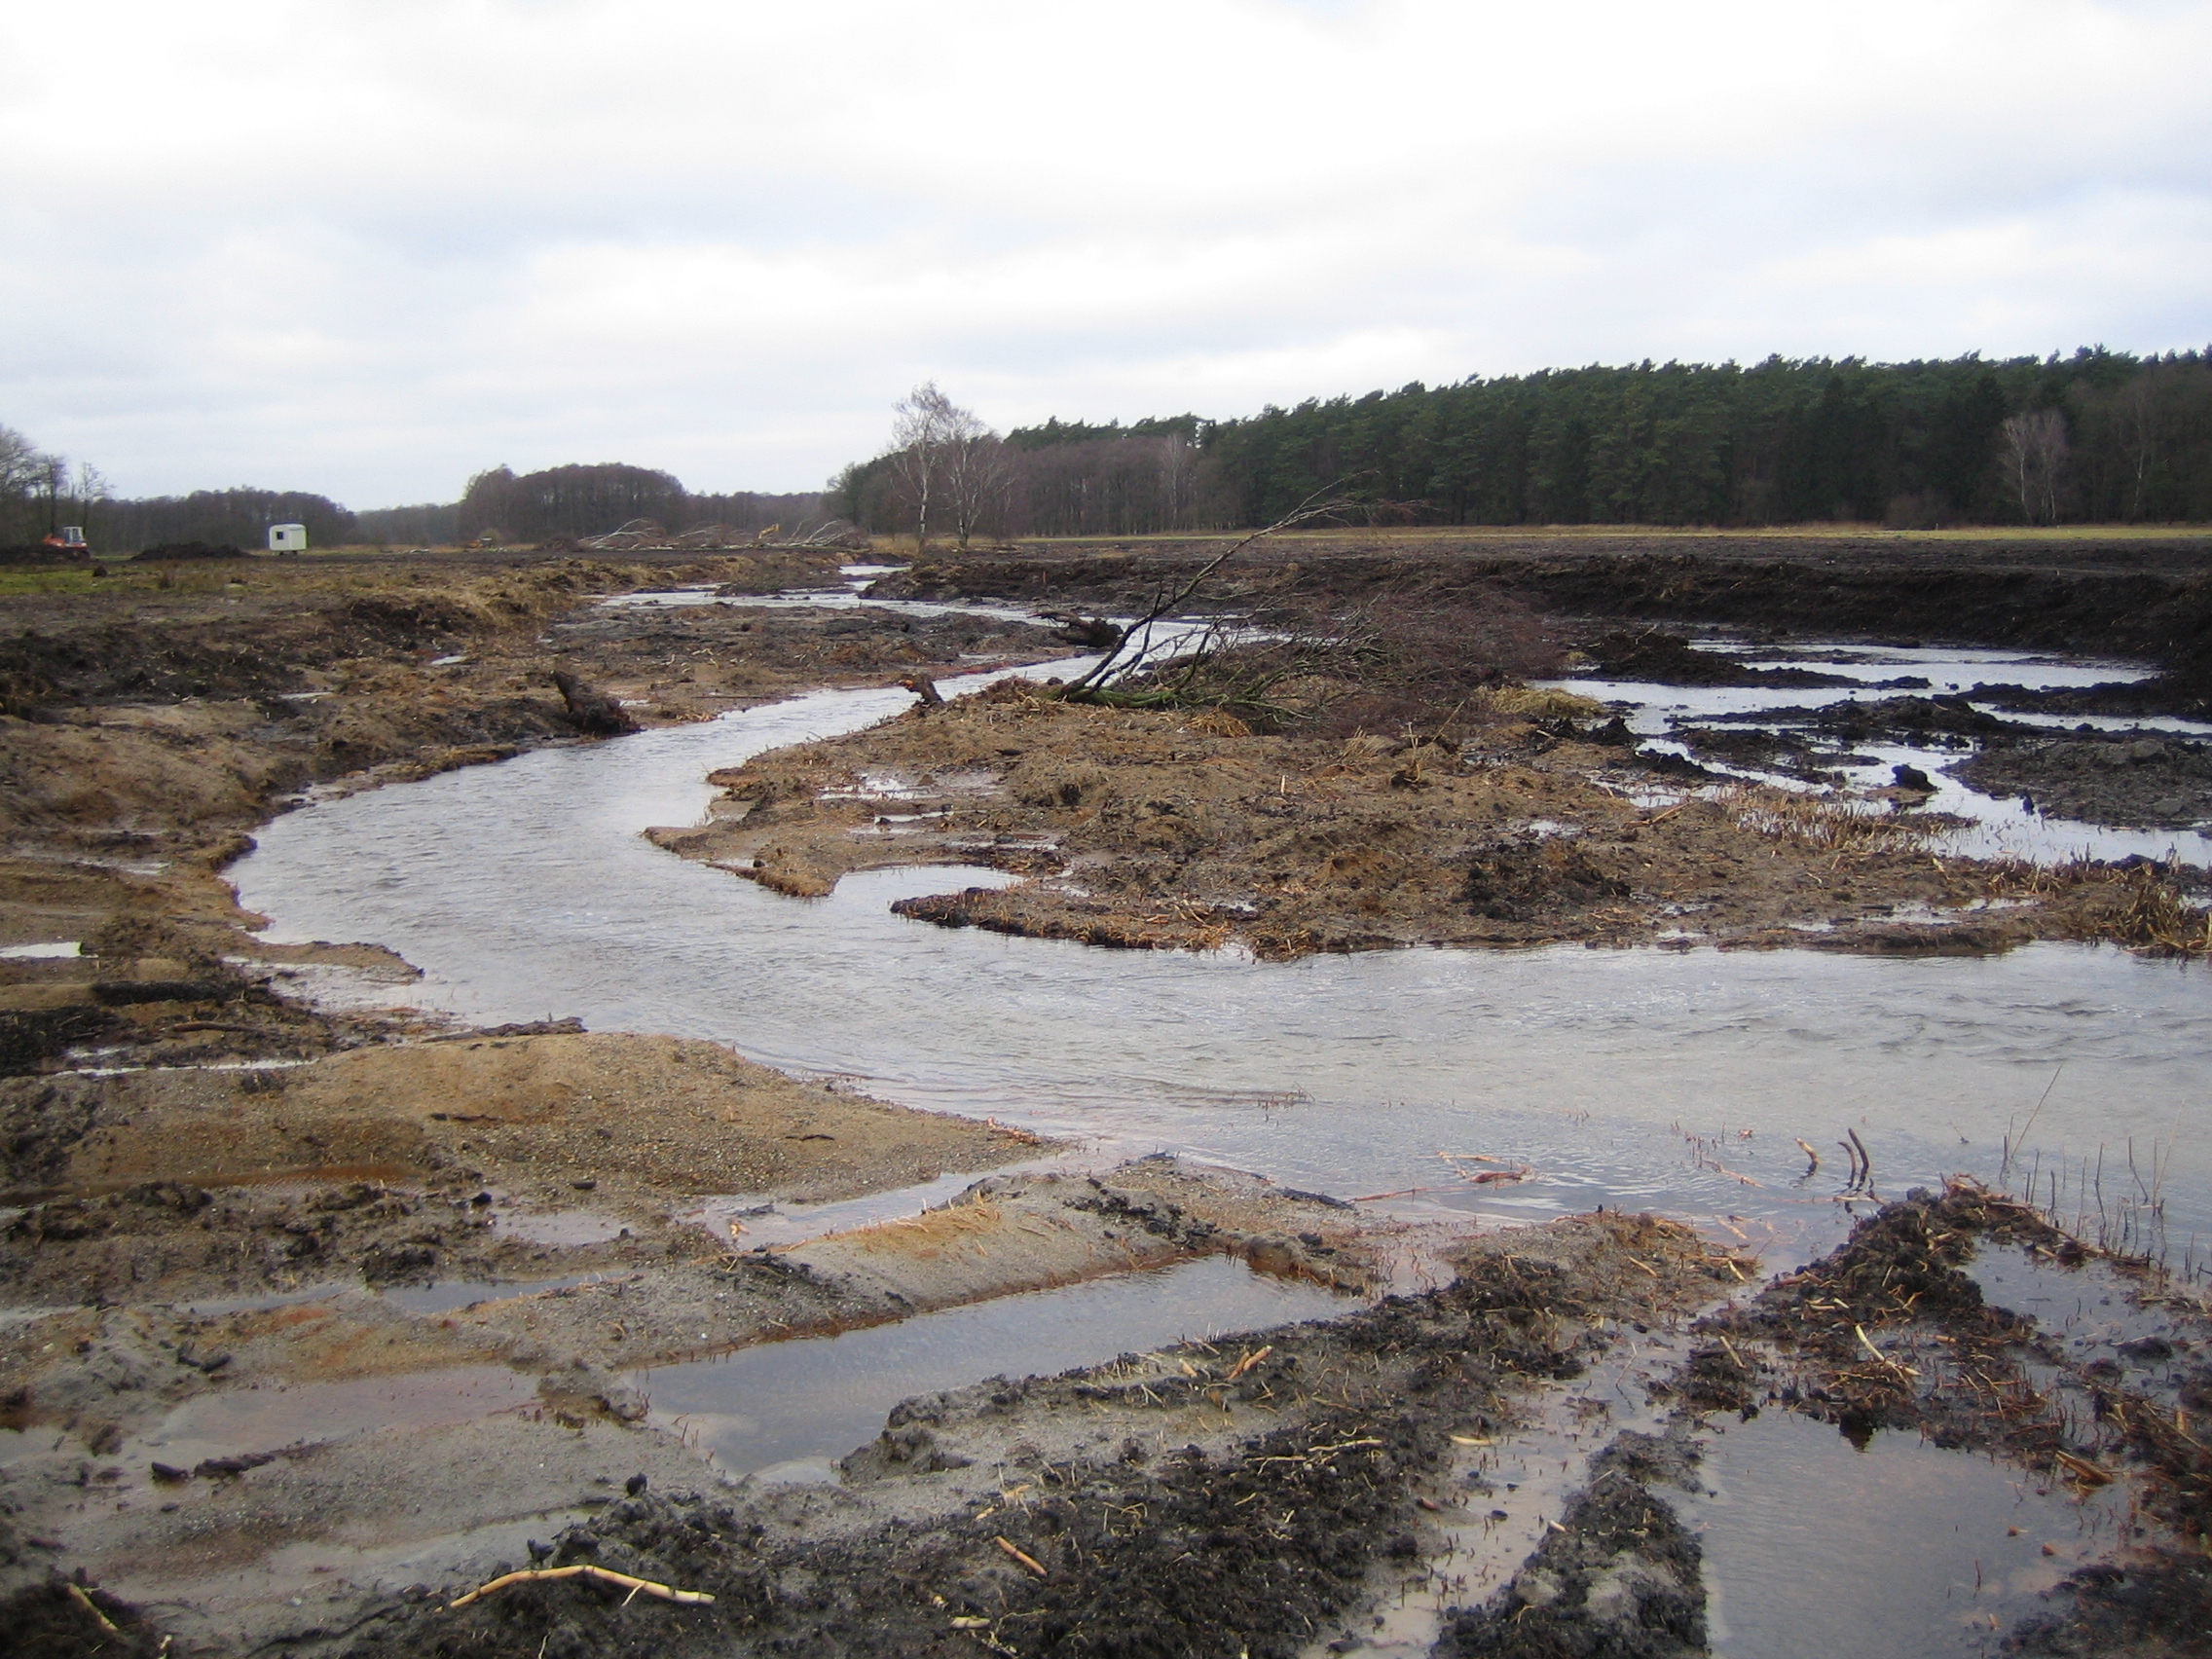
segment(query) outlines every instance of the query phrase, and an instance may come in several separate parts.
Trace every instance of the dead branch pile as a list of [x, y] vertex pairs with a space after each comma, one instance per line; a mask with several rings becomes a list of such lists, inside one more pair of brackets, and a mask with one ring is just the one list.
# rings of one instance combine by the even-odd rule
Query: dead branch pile
[[712, 552], [716, 551], [866, 549], [868, 544], [865, 535], [848, 522], [836, 518], [785, 535], [780, 524], [750, 532], [719, 524], [697, 526], [676, 534], [650, 519], [635, 519], [603, 535], [575, 539], [577, 550], [604, 552]]

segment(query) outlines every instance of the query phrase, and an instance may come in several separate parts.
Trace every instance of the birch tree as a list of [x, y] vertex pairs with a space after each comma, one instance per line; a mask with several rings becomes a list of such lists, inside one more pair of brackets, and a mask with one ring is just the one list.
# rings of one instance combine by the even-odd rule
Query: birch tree
[[2022, 508], [2031, 523], [2054, 524], [2057, 516], [2057, 484], [2069, 450], [2064, 416], [2055, 408], [2043, 408], [2009, 417], [2002, 424], [2002, 444], [2008, 472]]
[[917, 553], [927, 551], [932, 510], [949, 508], [961, 545], [965, 546], [978, 520], [1004, 486], [1004, 464], [995, 453], [1000, 440], [973, 412], [954, 405], [931, 380], [914, 388], [895, 409], [891, 461], [901, 499], [915, 515]]

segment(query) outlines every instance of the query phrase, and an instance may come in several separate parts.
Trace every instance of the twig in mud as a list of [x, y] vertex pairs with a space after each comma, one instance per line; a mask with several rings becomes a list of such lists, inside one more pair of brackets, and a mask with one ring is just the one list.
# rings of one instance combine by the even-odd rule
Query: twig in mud
[[82, 1587], [73, 1582], [65, 1582], [64, 1587], [70, 1597], [94, 1617], [103, 1629], [111, 1633], [118, 1633], [118, 1627], [92, 1600]]
[[1877, 1362], [1891, 1369], [1900, 1377], [1917, 1377], [1920, 1373], [1885, 1354], [1868, 1337], [1862, 1325], [1855, 1324], [1853, 1328], [1858, 1340]]
[[1226, 1381], [1234, 1382], [1272, 1353], [1274, 1347], [1271, 1345], [1248, 1353], [1229, 1372]]
[[1346, 1201], [1355, 1202], [1377, 1201], [1393, 1198], [1425, 1194], [1440, 1190], [1421, 1187], [1415, 1187], [1395, 1191], [1356, 1197]]
[[713, 1604], [716, 1599], [713, 1594], [679, 1589], [589, 1564], [577, 1564], [556, 1568], [523, 1569], [509, 1572], [492, 1580], [448, 1604], [448, 1610], [458, 1610], [485, 1596], [516, 1583], [555, 1580], [585, 1576], [629, 1589], [632, 1597], [641, 1592], [663, 1600], [689, 1604]]
[[1048, 1572], [1044, 1566], [1002, 1535], [994, 1535], [994, 1542], [1007, 1554], [1041, 1579], [1049, 1577]]
[[2053, 1454], [2054, 1461], [2083, 1485], [2098, 1486], [2109, 1485], [2116, 1477], [2109, 1471], [2086, 1459], [2064, 1451], [2058, 1451]]
[[1847, 1134], [1858, 1155], [1862, 1172], [1870, 1185], [1872, 1164], [1870, 1156], [1856, 1129], [1847, 1127]]

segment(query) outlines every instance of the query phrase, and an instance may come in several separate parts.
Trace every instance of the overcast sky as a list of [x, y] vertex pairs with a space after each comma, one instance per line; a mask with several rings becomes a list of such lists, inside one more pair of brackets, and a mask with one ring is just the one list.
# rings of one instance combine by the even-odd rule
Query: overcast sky
[[805, 489], [882, 445], [893, 401], [925, 377], [1000, 427], [1046, 418], [1249, 413], [1266, 403], [1601, 360], [2041, 353], [2094, 342], [2143, 352], [2212, 341], [2212, 4], [2205, 0], [824, 0], [770, 6], [740, 0], [69, 0], [0, 16], [0, 423], [104, 468], [125, 495], [246, 483], [321, 491], [356, 507], [453, 498], [479, 467], [618, 460], [670, 467], [695, 490]]

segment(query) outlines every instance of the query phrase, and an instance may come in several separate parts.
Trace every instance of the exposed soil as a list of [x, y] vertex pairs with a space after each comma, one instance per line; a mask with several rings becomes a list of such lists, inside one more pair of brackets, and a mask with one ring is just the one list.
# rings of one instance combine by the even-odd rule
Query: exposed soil
[[[69, 1301], [171, 1300], [279, 1289], [309, 1276], [357, 1278], [376, 1284], [444, 1277], [550, 1277], [557, 1254], [515, 1239], [497, 1221], [582, 1207], [642, 1233], [667, 1229], [671, 1209], [697, 1194], [737, 1193], [817, 1200], [930, 1181], [947, 1171], [992, 1167], [1036, 1147], [1035, 1137], [800, 1084], [704, 1042], [613, 1034], [445, 1039], [366, 1047], [281, 1068], [215, 1071], [186, 1067], [103, 1076], [79, 1073], [0, 1080], [0, 1131], [11, 1151], [9, 1200], [28, 1203], [0, 1242], [0, 1296], [20, 1305]], [[612, 1265], [637, 1265], [645, 1245], [600, 1253]]]
[[795, 897], [820, 896], [849, 869], [935, 863], [986, 864], [1034, 877], [1013, 888], [912, 897], [893, 907], [919, 920], [1130, 948], [1207, 948], [1237, 940], [1267, 958], [1402, 945], [1681, 942], [1888, 951], [1988, 951], [2035, 938], [2094, 932], [2099, 909], [2124, 903], [2123, 882], [2084, 880], [2056, 893], [2018, 894], [2008, 870], [1932, 855], [1909, 815], [1873, 820], [1765, 790], [1644, 808], [1634, 797], [1651, 774], [1604, 731], [1505, 714], [1512, 707], [1577, 709], [1577, 700], [1525, 693], [1499, 698], [1494, 719], [1459, 742], [1367, 736], [1339, 741], [1252, 733], [1228, 717], [1069, 704], [1029, 682], [1012, 680], [941, 709], [917, 710], [863, 733], [765, 755], [712, 778], [726, 792], [706, 828], [653, 830], [659, 844]]
[[1708, 1651], [1701, 1546], [1666, 1500], [1669, 1490], [1697, 1492], [1696, 1452], [1684, 1436], [1656, 1437], [1629, 1430], [1591, 1461], [1589, 1482], [1508, 1588], [1489, 1605], [1459, 1613], [1434, 1648], [1438, 1659], [1473, 1659], [1478, 1656], [1548, 1659], [1561, 1654], [1605, 1655], [1609, 1659], [1682, 1659]]
[[1518, 1418], [1531, 1390], [1577, 1372], [1628, 1333], [1707, 1302], [1739, 1272], [1687, 1230], [1650, 1219], [1604, 1215], [1469, 1244], [1453, 1287], [1324, 1322], [1141, 1355], [1055, 1379], [997, 1380], [902, 1404], [877, 1442], [846, 1460], [843, 1485], [714, 1496], [645, 1490], [560, 1539], [547, 1565], [584, 1562], [715, 1594], [712, 1606], [625, 1608], [602, 1587], [574, 1581], [515, 1586], [456, 1613], [432, 1602], [387, 1604], [342, 1650], [466, 1655], [671, 1653], [1185, 1653], [1287, 1657], [1356, 1618], [1381, 1585], [1418, 1568], [1441, 1523], [1469, 1505], [1454, 1435], [1473, 1445]]
[[[839, 609], [586, 605], [655, 583], [728, 583], [731, 597], [833, 578], [833, 561], [745, 556], [653, 565], [572, 559], [224, 561], [116, 576], [30, 571], [0, 664], [0, 943], [83, 940], [81, 955], [0, 961], [0, 1620], [43, 1653], [1284, 1653], [1353, 1640], [1374, 1609], [1427, 1583], [1447, 1534], [1498, 1502], [1476, 1464], [1493, 1436], [1539, 1433], [1544, 1400], [1624, 1342], [1743, 1291], [1753, 1264], [1667, 1221], [1601, 1214], [1469, 1243], [1449, 1287], [1319, 1323], [908, 1400], [832, 1486], [735, 1487], [706, 1467], [627, 1381], [639, 1369], [1211, 1254], [1352, 1292], [1382, 1283], [1391, 1243], [1343, 1204], [1161, 1159], [1087, 1173], [1021, 1132], [912, 1112], [752, 1067], [710, 1044], [545, 1026], [459, 1033], [416, 1014], [319, 1011], [299, 990], [334, 971], [404, 986], [414, 970], [372, 944], [264, 945], [219, 877], [254, 827], [311, 787], [354, 789], [834, 684], [1036, 660], [1107, 641], [1081, 611], [1067, 629]], [[1764, 791], [1670, 806], [1650, 786], [1701, 771], [1471, 659], [1337, 704], [1346, 731], [1262, 730], [1225, 714], [1078, 706], [1007, 689], [732, 770], [715, 822], [663, 842], [801, 898], [870, 865], [981, 862], [1033, 880], [906, 903], [923, 919], [1151, 948], [1241, 942], [1271, 956], [1405, 944], [1650, 941], [1968, 951], [2101, 928], [2171, 897], [2141, 868], [2037, 879], [1930, 856], [1908, 815], [1871, 831]], [[2038, 1250], [2061, 1271], [2118, 1272], [2015, 1206], [1964, 1189], [1891, 1206], [1828, 1263], [1710, 1318], [1664, 1396], [1680, 1409], [1662, 1434], [1621, 1436], [1509, 1586], [1446, 1622], [1440, 1653], [1700, 1652], [1706, 1589], [1675, 1501], [1694, 1478], [1700, 1413], [1793, 1408], [1856, 1434], [1916, 1429], [2074, 1482], [2129, 1480], [2167, 1535], [2202, 1535], [2212, 1466], [2186, 1423], [2212, 1396], [2202, 1311], [2151, 1274], [2120, 1288], [2157, 1328], [2085, 1351], [1970, 1296], [1974, 1249]], [[1251, 560], [1233, 604], [1521, 601], [1604, 621], [1575, 631], [1636, 672], [1826, 683], [1683, 648], [1625, 616], [1893, 635], [1898, 615], [1939, 614], [1953, 637], [2159, 655], [2168, 681], [2111, 697], [2186, 709], [2206, 658], [2196, 545], [1922, 544], [1576, 539], [1407, 546], [1306, 542]], [[2205, 1622], [2201, 1567], [2146, 1554], [2083, 1573], [2019, 1639], [2031, 1652], [2183, 1652]], [[1194, 558], [1174, 545], [935, 565], [894, 579], [900, 592], [1046, 595], [1091, 609], [1125, 608]], [[918, 1218], [765, 1247], [766, 1210], [1030, 1161]], [[451, 1593], [526, 1564], [592, 1564], [715, 1594], [712, 1605], [676, 1606], [583, 1578], [515, 1585], [451, 1612]], [[1931, 697], [1899, 701], [1864, 728], [1942, 733], [1968, 715]], [[1554, 649], [1524, 612], [1504, 613], [1481, 651]]]
[[[514, 1547], [501, 1528], [559, 1529], [632, 1475], [697, 1484], [710, 1473], [679, 1435], [642, 1427], [646, 1402], [619, 1380], [624, 1373], [768, 1341], [842, 1331], [960, 1303], [1224, 1252], [1260, 1271], [1357, 1288], [1375, 1276], [1374, 1240], [1347, 1206], [1156, 1158], [1100, 1176], [994, 1177], [925, 1216], [770, 1250], [743, 1250], [673, 1216], [683, 1195], [614, 1197], [636, 1230], [591, 1244], [551, 1246], [498, 1237], [518, 1215], [462, 1196], [470, 1183], [300, 1184], [271, 1194], [142, 1185], [102, 1203], [37, 1205], [18, 1220], [4, 1297], [22, 1310], [0, 1331], [0, 1427], [22, 1439], [0, 1478], [0, 1588], [37, 1582], [44, 1560], [67, 1559], [116, 1593], [171, 1606], [166, 1625], [195, 1652], [243, 1651], [300, 1626], [285, 1598], [310, 1587], [318, 1618], [344, 1625], [381, 1603], [373, 1588], [379, 1564], [421, 1558], [425, 1571], [470, 1570], [481, 1552]], [[342, 1287], [386, 1282], [393, 1230], [438, 1253], [441, 1273], [524, 1278], [526, 1283], [441, 1313]], [[97, 1303], [38, 1312], [25, 1263], [72, 1249], [51, 1272], [98, 1271], [82, 1252], [158, 1264], [164, 1272]], [[220, 1287], [321, 1278], [322, 1295], [232, 1303], [179, 1300], [190, 1283], [218, 1287], [205, 1258], [219, 1252], [232, 1272]], [[900, 1130], [866, 1121], [889, 1109], [836, 1098], [805, 1101], [806, 1117], [896, 1153]], [[984, 1126], [898, 1113], [921, 1132], [990, 1134]], [[894, 1463], [916, 1456], [912, 1434], [887, 1441]], [[357, 1582], [315, 1578], [333, 1562], [353, 1564]], [[782, 1129], [795, 1086], [766, 1113]]]
[[1987, 794], [2027, 796], [2038, 809], [2052, 816], [2102, 824], [2162, 828], [2191, 828], [2212, 819], [2212, 746], [2184, 738], [2085, 733], [2061, 736], [2009, 734], [1986, 741], [1974, 755], [1946, 768], [1953, 776]]
[[[2212, 698], [2212, 588], [2202, 536], [2033, 536], [1573, 534], [1515, 533], [1306, 533], [1276, 538], [1245, 554], [1226, 589], [1235, 603], [1264, 607], [1274, 595], [1321, 593], [1348, 603], [1382, 593], [1414, 605], [1456, 594], [1502, 591], [1550, 615], [1599, 619], [1593, 634], [1620, 627], [1620, 619], [1699, 623], [1908, 644], [1941, 641], [2151, 658], [2168, 671], [2160, 692], [2163, 712], [2186, 713]], [[1037, 544], [1014, 552], [933, 558], [877, 585], [884, 595], [1048, 598], [1124, 610], [1139, 607], [1219, 552], [1227, 541], [1192, 537]]]
[[[994, 1380], [904, 1401], [833, 1485], [729, 1488], [651, 1462], [650, 1441], [629, 1428], [642, 1474], [579, 1523], [482, 1568], [591, 1567], [715, 1598], [675, 1605], [584, 1577], [511, 1583], [457, 1607], [475, 1578], [348, 1601], [333, 1584], [280, 1641], [290, 1653], [469, 1655], [1128, 1653], [1261, 1655], [1358, 1648], [1371, 1610], [1430, 1594], [1431, 1562], [1493, 1505], [1518, 1501], [1482, 1475], [1484, 1448], [1537, 1429], [1544, 1402], [1614, 1350], [1740, 1288], [1751, 1264], [1664, 1221], [1601, 1213], [1468, 1242], [1452, 1285], [1331, 1320], [1140, 1354], [1052, 1379]], [[2081, 1245], [2015, 1201], [1960, 1185], [1881, 1207], [1830, 1257], [1700, 1318], [1681, 1363], [1652, 1380], [1675, 1413], [1655, 1430], [1611, 1436], [1528, 1558], [1495, 1594], [1444, 1618], [1435, 1653], [1679, 1659], [1706, 1652], [1707, 1567], [1679, 1505], [1700, 1489], [1700, 1451], [1714, 1414], [1788, 1410], [1824, 1418], [1860, 1441], [1886, 1431], [1928, 1435], [1924, 1456], [1997, 1456], [2051, 1487], [2131, 1484], [2148, 1528], [2067, 1572], [2003, 1642], [2009, 1652], [2200, 1654], [2212, 1584], [2194, 1544], [2207, 1518], [2203, 1456], [2178, 1425], [2212, 1341], [2204, 1307], [2151, 1269]], [[1972, 1276], [1978, 1259], [2009, 1253], [2122, 1310], [2081, 1336], [2006, 1307]], [[282, 1477], [283, 1459], [228, 1478], [235, 1489]]]

